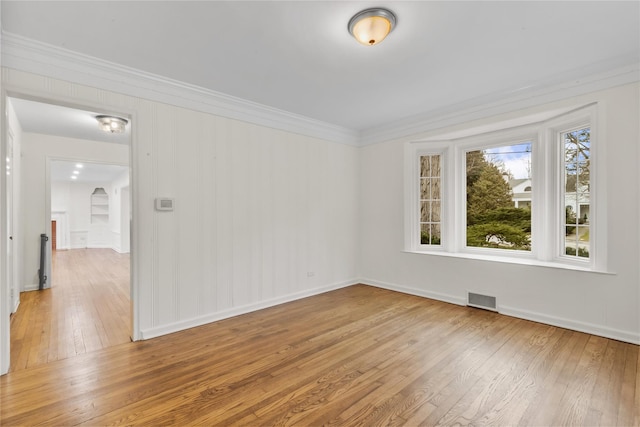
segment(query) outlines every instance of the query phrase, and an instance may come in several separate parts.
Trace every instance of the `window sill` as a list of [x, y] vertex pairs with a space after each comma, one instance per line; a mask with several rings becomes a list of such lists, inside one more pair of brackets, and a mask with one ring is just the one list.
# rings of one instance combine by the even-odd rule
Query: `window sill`
[[553, 268], [585, 272], [609, 275], [614, 275], [618, 273], [590, 268], [571, 264], [567, 264], [556, 262], [541, 261], [536, 259], [528, 258], [521, 258], [500, 256], [483, 254], [459, 253], [440, 251], [426, 251], [404, 250], [401, 252], [422, 255], [431, 255], [458, 258], [469, 259], [484, 261], [496, 262], [534, 266]]

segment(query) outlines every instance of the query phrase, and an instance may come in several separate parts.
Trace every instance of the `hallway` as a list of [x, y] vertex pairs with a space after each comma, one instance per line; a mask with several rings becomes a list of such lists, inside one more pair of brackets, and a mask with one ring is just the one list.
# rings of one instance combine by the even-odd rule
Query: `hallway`
[[52, 251], [53, 285], [51, 289], [21, 293], [21, 304], [11, 319], [11, 359], [10, 372], [16, 371], [123, 343], [130, 341], [131, 322], [130, 305], [130, 269], [129, 254], [120, 254], [110, 249], [76, 249], [64, 251]]

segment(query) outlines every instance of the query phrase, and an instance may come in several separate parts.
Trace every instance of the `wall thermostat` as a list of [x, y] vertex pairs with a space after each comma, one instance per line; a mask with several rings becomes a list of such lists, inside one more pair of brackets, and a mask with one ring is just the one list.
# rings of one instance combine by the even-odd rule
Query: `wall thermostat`
[[156, 198], [155, 201], [155, 206], [156, 210], [161, 211], [172, 211], [174, 208], [174, 199], [170, 198]]

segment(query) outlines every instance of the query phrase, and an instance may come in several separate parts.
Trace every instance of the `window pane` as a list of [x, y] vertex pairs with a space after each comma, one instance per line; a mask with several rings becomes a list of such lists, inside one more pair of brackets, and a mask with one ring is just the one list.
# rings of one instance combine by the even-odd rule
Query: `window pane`
[[432, 234], [431, 235], [431, 244], [435, 245], [439, 245], [441, 242], [441, 238], [440, 225], [439, 223], [435, 223], [431, 225], [431, 230]]
[[430, 177], [431, 175], [430, 164], [430, 160], [432, 156], [421, 156], [420, 161], [421, 167], [421, 171], [420, 176], [423, 177]]
[[420, 243], [423, 245], [440, 245], [440, 230], [441, 208], [440, 198], [441, 186], [441, 179], [440, 174], [441, 170], [440, 159], [440, 155], [430, 155], [426, 156], [420, 156]]
[[440, 170], [441, 172], [440, 160], [440, 156], [438, 155], [433, 155], [435, 156], [430, 156], [431, 158], [431, 177], [440, 177], [441, 175]]
[[421, 190], [420, 199], [423, 200], [430, 200], [431, 198], [431, 179], [429, 178], [421, 178], [420, 183], [421, 181], [421, 187], [420, 192]]
[[467, 235], [467, 246], [486, 247], [509, 250], [531, 250], [531, 162], [532, 142], [515, 144], [489, 148], [466, 153], [466, 165]]
[[431, 204], [431, 221], [432, 221], [436, 223], [440, 223], [441, 217], [440, 219], [440, 214], [441, 208], [440, 201], [432, 201]]
[[439, 200], [441, 199], [440, 190], [441, 192], [440, 183], [440, 179], [434, 178], [432, 178], [431, 183], [432, 181], [431, 192], [431, 196], [433, 200]]
[[425, 223], [421, 224], [421, 244], [430, 244], [430, 224], [423, 224]]
[[565, 255], [585, 258], [589, 258], [590, 246], [589, 217], [590, 210], [590, 127], [561, 134], [564, 147], [564, 185], [565, 227]]
[[426, 245], [441, 245], [441, 236], [440, 225], [437, 223], [431, 223], [429, 224], [421, 224], [421, 244]]
[[431, 221], [431, 211], [430, 202], [421, 202], [421, 223], [426, 223]]

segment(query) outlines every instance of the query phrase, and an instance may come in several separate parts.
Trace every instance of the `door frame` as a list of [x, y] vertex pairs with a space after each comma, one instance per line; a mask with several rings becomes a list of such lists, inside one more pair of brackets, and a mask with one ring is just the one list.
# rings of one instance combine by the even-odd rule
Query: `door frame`
[[15, 188], [15, 180], [20, 178], [15, 176], [14, 169], [15, 160], [14, 151], [14, 147], [15, 135], [12, 129], [7, 126], [7, 150], [6, 154], [7, 164], [11, 165], [11, 172], [7, 169], [5, 188], [7, 192], [6, 197], [7, 232], [3, 235], [7, 237], [7, 250], [6, 279], [9, 289], [9, 315], [13, 314], [17, 309], [20, 299], [20, 292], [17, 280], [17, 267], [16, 246], [14, 238], [15, 234], [15, 221], [17, 209], [14, 196]]
[[[129, 166], [130, 210], [131, 214], [130, 231], [130, 293], [131, 315], [131, 340], [136, 341], [141, 339], [139, 312], [140, 310], [138, 273], [140, 256], [137, 252], [139, 237], [139, 213], [136, 202], [139, 198], [139, 183], [136, 174], [139, 159], [137, 138], [138, 111], [132, 108], [124, 108], [103, 103], [81, 100], [75, 97], [50, 93], [45, 90], [33, 90], [11, 85], [2, 85], [0, 92], [0, 158], [6, 158], [8, 141], [7, 98], [18, 98], [89, 111], [99, 111], [116, 115], [129, 119], [131, 128], [129, 146]], [[7, 373], [10, 365], [10, 328], [9, 287], [5, 280], [0, 280], [0, 375]], [[7, 210], [8, 196], [6, 186], [6, 174], [0, 174], [0, 236], [7, 236]], [[6, 271], [8, 256], [6, 244], [1, 244], [0, 249], [0, 271]], [[47, 183], [47, 199], [46, 206], [50, 207], [50, 182]], [[51, 225], [50, 210], [47, 214], [49, 233]], [[46, 178], [50, 181], [50, 173], [48, 169]], [[22, 255], [14, 253], [14, 259]], [[49, 169], [50, 159], [45, 166]], [[50, 245], [48, 245], [50, 257]]]

